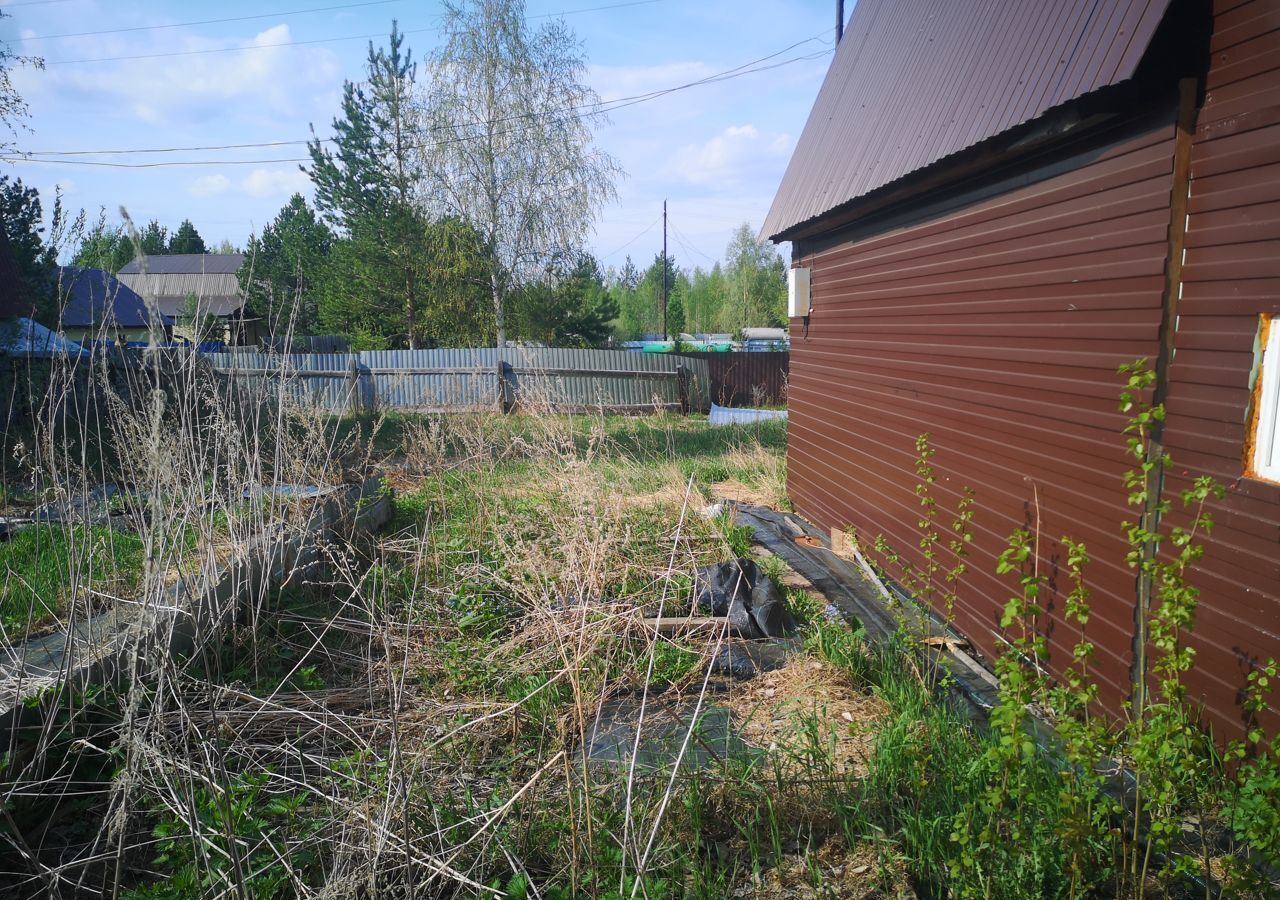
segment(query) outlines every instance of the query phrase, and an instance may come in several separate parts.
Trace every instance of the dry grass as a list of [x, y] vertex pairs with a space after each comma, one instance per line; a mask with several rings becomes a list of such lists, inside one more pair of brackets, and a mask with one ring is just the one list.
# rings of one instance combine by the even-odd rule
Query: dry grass
[[[762, 674], [731, 692], [727, 703], [737, 716], [746, 741], [777, 755], [786, 773], [799, 776], [800, 761], [817, 749], [823, 750], [833, 778], [858, 778], [864, 776], [878, 726], [890, 712], [885, 700], [853, 685], [848, 673], [825, 661], [803, 654], [795, 656], [784, 668]], [[820, 747], [814, 748], [815, 739], [822, 742]]]
[[732, 890], [731, 896], [759, 898], [763, 900], [878, 900], [912, 900], [917, 896], [907, 877], [902, 860], [886, 859], [883, 851], [866, 842], [850, 848], [842, 838], [834, 837], [806, 854], [786, 857], [779, 865], [770, 868], [758, 876], [746, 879]]

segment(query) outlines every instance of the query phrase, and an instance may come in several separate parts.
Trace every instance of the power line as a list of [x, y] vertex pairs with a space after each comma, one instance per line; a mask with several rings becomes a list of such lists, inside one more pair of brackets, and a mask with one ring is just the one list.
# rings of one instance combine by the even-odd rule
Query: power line
[[[255, 44], [247, 46], [213, 48], [146, 54], [132, 54], [119, 56], [45, 61], [45, 66], [168, 58], [185, 56], [250, 51], [283, 47], [311, 45], [358, 40], [369, 40], [382, 37], [384, 33], [378, 33], [303, 40], [285, 41], [268, 44]], [[559, 16], [609, 10], [665, 2], [665, 0], [631, 0], [627, 2], [594, 7], [564, 10], [557, 13], [535, 15], [528, 18], [550, 18]], [[433, 27], [402, 30], [403, 35], [419, 34], [438, 31]], [[395, 0], [383, 0], [383, 2], [395, 2]]]
[[[602, 114], [651, 100], [693, 87], [725, 81], [812, 59], [828, 54], [828, 49], [791, 58], [776, 64], [749, 68], [819, 38], [810, 37], [768, 55], [694, 81], [629, 96], [574, 106], [570, 109], [574, 111], [594, 108]], [[150, 154], [173, 154], [177, 152], [195, 152], [215, 150], [245, 150], [306, 145], [314, 140], [324, 143], [333, 143], [333, 137], [291, 141], [266, 141], [183, 147], [137, 147], [127, 150], [32, 150], [23, 155], [24, 159], [35, 156], [104, 156]], [[496, 124], [530, 118], [531, 112], [500, 119], [463, 123], [457, 127]], [[45, 163], [57, 163], [62, 160], [30, 160]], [[298, 160], [281, 159], [280, 164]], [[217, 165], [215, 160], [206, 165]]]
[[[159, 148], [116, 149], [59, 151], [25, 151], [27, 157], [52, 156], [117, 155], [127, 155], [182, 152], [194, 152], [241, 149], [255, 149], [284, 146], [292, 146], [309, 144], [311, 140], [281, 140], [277, 141], [231, 144]], [[332, 138], [318, 139], [323, 143], [333, 142]]]
[[[189, 160], [170, 163], [110, 163], [104, 160], [32, 159], [39, 156], [94, 156], [152, 154], [222, 150], [241, 150], [306, 145], [312, 141], [270, 141], [251, 143], [229, 143], [196, 147], [148, 147], [130, 150], [51, 150], [29, 151], [27, 155], [3, 157], [5, 161], [23, 161], [64, 165], [92, 165], [123, 169], [142, 169], [186, 165], [258, 165], [266, 163], [307, 163], [311, 156], [269, 160]], [[825, 55], [832, 51], [826, 50], [798, 56], [769, 65], [759, 64], [820, 38], [809, 37], [764, 56], [694, 81], [616, 99], [572, 106], [569, 111], [591, 110], [600, 114], [609, 113], [693, 87], [727, 81]], [[454, 125], [454, 129], [515, 122], [530, 118], [531, 112], [486, 122], [482, 120]], [[434, 147], [467, 139], [457, 138], [451, 141], [438, 141]], [[332, 143], [334, 138], [315, 138], [321, 143]]]
[[709, 262], [715, 263], [716, 260], [694, 247], [689, 239], [673, 223], [671, 227], [676, 237], [678, 243], [686, 250], [704, 258]]
[[176, 167], [254, 165], [310, 162], [312, 157], [258, 159], [246, 160], [208, 160], [162, 161], [138, 163], [130, 163], [89, 160], [55, 159], [28, 159], [20, 157], [0, 157], [0, 161], [9, 162], [29, 162], [59, 165], [132, 169]]
[[625, 2], [602, 6], [569, 10], [564, 10], [553, 13], [545, 13], [526, 16], [527, 19], [554, 18], [564, 15], [618, 9], [664, 2], [666, 0], [631, 0]]
[[46, 40], [127, 33], [215, 24], [220, 24], [349, 9], [390, 4], [405, 0], [366, 0], [366, 2], [350, 3], [312, 8], [215, 19], [120, 28], [104, 30], [32, 36], [24, 37], [24, 41]]
[[597, 258], [602, 261], [620, 252], [630, 246], [654, 228], [662, 218], [662, 216], [658, 216], [645, 228], [625, 243], [616, 249]]
[[[0, 162], [21, 163], [39, 163], [51, 165], [69, 165], [129, 169], [239, 165], [252, 165], [311, 162], [311, 157], [280, 158], [247, 160], [191, 160], [130, 163], [118, 163], [100, 160], [83, 160], [36, 158], [10, 155], [0, 157]], [[731, 75], [715, 76], [630, 98], [624, 102], [612, 101], [615, 105], [599, 104], [591, 114], [603, 114], [663, 97], [676, 92], [704, 84], [715, 83], [768, 70], [792, 63], [816, 58], [830, 51], [800, 56], [773, 65], [744, 70]], [[479, 121], [451, 127], [462, 128], [527, 119], [536, 114], [528, 113], [496, 120], [490, 123]], [[431, 148], [466, 142], [469, 138], [465, 135], [433, 142]], [[265, 146], [307, 143], [302, 140], [261, 145]], [[514, 128], [494, 134], [499, 137], [513, 133], [519, 129]], [[591, 106], [573, 107], [565, 115]], [[64, 154], [79, 153], [91, 153], [95, 151], [63, 151]], [[318, 139], [320, 143], [332, 143], [333, 138]], [[166, 149], [135, 152], [173, 152]]]
[[[359, 40], [370, 40], [383, 37], [385, 33], [355, 35], [318, 39], [289, 41], [234, 47], [228, 47], [146, 54], [133, 54], [109, 57], [87, 58], [67, 60], [45, 60], [46, 67], [51, 66], [106, 62], [143, 60], [259, 50], [293, 46], [301, 46]], [[400, 31], [404, 35], [416, 34], [436, 30], [427, 28]]]

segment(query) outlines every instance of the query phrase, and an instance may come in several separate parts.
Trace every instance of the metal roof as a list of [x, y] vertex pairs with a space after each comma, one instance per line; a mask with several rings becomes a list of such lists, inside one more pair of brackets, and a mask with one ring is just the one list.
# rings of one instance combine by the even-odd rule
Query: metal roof
[[1167, 7], [1169, 0], [859, 0], [762, 227], [762, 234], [781, 241], [792, 229], [948, 156], [1029, 121], [1062, 104], [1132, 77]]
[[120, 274], [139, 274], [144, 272], [155, 275], [180, 274], [236, 274], [243, 263], [244, 254], [235, 253], [231, 254], [184, 254], [140, 256], [121, 268]]
[[193, 292], [181, 294], [168, 293], [152, 295], [152, 300], [159, 312], [169, 319], [181, 319], [189, 315], [189, 297], [196, 296], [196, 309], [201, 314], [217, 316], [231, 316], [240, 312], [244, 305], [244, 298], [238, 295], [197, 293]]
[[64, 302], [61, 317], [63, 327], [94, 328], [108, 319], [120, 327], [147, 327], [150, 321], [145, 302], [136, 292], [102, 269], [65, 266], [58, 269], [58, 293]]
[[[118, 276], [120, 281], [155, 305], [164, 316], [172, 318], [184, 316], [189, 297], [195, 297], [202, 312], [212, 315], [223, 316], [236, 314], [244, 305], [244, 298], [240, 291], [236, 270], [199, 272], [149, 270], [144, 273], [122, 269]], [[150, 259], [166, 259], [166, 257], [151, 257]]]

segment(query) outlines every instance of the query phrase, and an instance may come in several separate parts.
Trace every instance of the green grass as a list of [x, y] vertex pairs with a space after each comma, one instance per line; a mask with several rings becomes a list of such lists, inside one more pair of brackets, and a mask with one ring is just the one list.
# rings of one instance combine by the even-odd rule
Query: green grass
[[[786, 589], [810, 662], [883, 712], [855, 724], [798, 714], [777, 742], [668, 781], [666, 772], [636, 776], [583, 766], [579, 733], [590, 729], [600, 702], [639, 696], [647, 677], [658, 707], [696, 697], [710, 650], [704, 638], [653, 639], [617, 609], [683, 610], [696, 566], [751, 553], [751, 534], [728, 517], [699, 514], [715, 483], [731, 479], [775, 497], [781, 492], [787, 427], [779, 422], [711, 429], [702, 417], [397, 416], [375, 433], [365, 419], [338, 423], [388, 457], [411, 467], [426, 425], [436, 449], [401, 485], [388, 541], [373, 550], [351, 548], [349, 578], [309, 594], [278, 593], [231, 633], [218, 656], [189, 660], [188, 676], [261, 696], [338, 694], [371, 723], [397, 721], [400, 744], [386, 727], [369, 725], [370, 748], [354, 752], [345, 738], [295, 748], [278, 733], [305, 740], [316, 713], [290, 720], [288, 703], [270, 708], [289, 727], [254, 738], [250, 729], [272, 725], [264, 714], [215, 732], [220, 766], [191, 797], [194, 819], [159, 790], [142, 810], [156, 844], [138, 852], [138, 863], [161, 873], [126, 897], [179, 897], [231, 882], [230, 850], [245, 848], [250, 896], [294, 896], [329, 883], [335, 834], [351, 848], [364, 838], [352, 810], [385, 809], [390, 833], [409, 838], [418, 857], [444, 858], [479, 882], [518, 896], [580, 897], [712, 898], [758, 894], [840, 896], [839, 872], [858, 872], [859, 885], [884, 896], [1025, 898], [1114, 896], [1109, 844], [1081, 839], [1066, 766], [1039, 752], [1002, 769], [999, 734], [978, 725], [950, 700], [908, 636], [877, 649], [804, 590]], [[57, 548], [76, 534], [45, 529], [0, 550], [4, 565], [25, 575], [37, 596], [59, 596], [58, 560], [104, 557]], [[392, 844], [368, 880], [370, 894], [411, 891], [415, 872]], [[868, 736], [865, 763], [855, 773], [836, 764], [834, 735]], [[1249, 817], [1265, 824], [1277, 803], [1259, 778]], [[128, 536], [113, 535], [122, 573], [141, 561]], [[396, 720], [382, 692], [391, 681], [405, 686]], [[636, 884], [635, 848], [651, 840], [647, 872]], [[760, 567], [775, 580], [786, 574], [780, 559], [765, 558]], [[285, 863], [264, 852], [269, 845], [297, 847]], [[323, 761], [318, 792], [297, 790]], [[1169, 875], [1158, 896], [1176, 896], [1182, 885]], [[473, 896], [473, 891], [441, 884], [441, 896]], [[784, 880], [796, 891], [774, 894], [764, 887]], [[187, 776], [184, 759], [170, 775], [180, 785]], [[342, 862], [359, 871], [358, 853]], [[211, 701], [197, 692], [192, 708]]]
[[17, 531], [8, 542], [0, 543], [0, 577], [3, 588], [0, 604], [0, 622], [10, 639], [23, 633], [28, 626], [39, 627], [65, 615], [74, 596], [87, 597], [91, 591], [112, 595], [126, 595], [138, 585], [143, 570], [144, 550], [141, 539], [135, 535], [115, 531], [108, 527], [38, 524]]

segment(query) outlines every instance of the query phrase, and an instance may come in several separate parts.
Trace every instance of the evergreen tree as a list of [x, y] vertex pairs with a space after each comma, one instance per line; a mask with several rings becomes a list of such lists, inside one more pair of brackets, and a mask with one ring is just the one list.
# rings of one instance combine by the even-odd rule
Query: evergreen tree
[[364, 85], [345, 82], [341, 115], [333, 121], [333, 149], [314, 138], [309, 146], [316, 204], [321, 217], [339, 236], [333, 246], [318, 311], [325, 328], [348, 333], [364, 345], [413, 348], [483, 331], [488, 315], [474, 303], [474, 287], [488, 277], [484, 254], [477, 248], [474, 231], [454, 220], [432, 221], [421, 211], [424, 205], [419, 193], [425, 178], [413, 129], [411, 102], [416, 68], [394, 22], [387, 50], [369, 45]]
[[145, 255], [166, 255], [168, 251], [168, 235], [167, 228], [155, 220], [150, 220], [138, 236], [138, 240], [140, 252]]
[[387, 349], [399, 347], [472, 346], [492, 341], [493, 319], [484, 294], [488, 265], [478, 235], [469, 226], [456, 220], [430, 223], [420, 218], [421, 236], [416, 264], [422, 267], [423, 278], [412, 286], [420, 304], [411, 340], [402, 303], [404, 270], [384, 264], [379, 235], [367, 233], [360, 226], [352, 236], [334, 240], [320, 290], [319, 315], [323, 331], [348, 335], [357, 349]]
[[27, 186], [19, 179], [10, 180], [8, 176], [0, 176], [0, 220], [7, 235], [17, 263], [18, 271], [26, 287], [29, 299], [34, 303], [33, 313], [36, 317], [47, 322], [52, 318], [54, 297], [53, 274], [56, 263], [56, 250], [45, 242], [41, 202], [37, 189]]
[[669, 339], [676, 340], [681, 333], [686, 331], [687, 322], [686, 318], [685, 301], [688, 285], [688, 278], [682, 272], [676, 274], [667, 303], [667, 326]]
[[525, 286], [515, 298], [512, 311], [513, 332], [520, 338], [556, 347], [593, 347], [603, 345], [608, 339], [613, 321], [618, 315], [618, 305], [605, 284], [597, 261], [588, 254], [577, 254], [561, 265], [548, 267], [543, 279]]
[[298, 334], [314, 334], [319, 322], [320, 283], [323, 279], [333, 241], [332, 232], [318, 217], [300, 194], [295, 194], [259, 236], [251, 237], [239, 276], [240, 285], [250, 309], [264, 318], [269, 334], [282, 335], [291, 331]]
[[[618, 291], [617, 299], [620, 305], [618, 331], [624, 340], [638, 339], [647, 334], [661, 334], [663, 330], [663, 257], [659, 252], [642, 275], [636, 273], [628, 258], [627, 263], [635, 280], [635, 289]], [[668, 255], [666, 265], [666, 295], [669, 302], [678, 285], [678, 270], [674, 257]], [[671, 326], [671, 311], [668, 304], [667, 315], [669, 331]], [[683, 322], [683, 311], [678, 309]], [[624, 268], [624, 278], [628, 277]]]
[[169, 241], [167, 251], [170, 255], [185, 254], [204, 254], [208, 252], [205, 243], [193, 224], [189, 219], [184, 219]]
[[625, 257], [625, 262], [618, 276], [618, 283], [627, 290], [633, 291], [637, 288], [641, 278], [641, 274], [634, 264], [629, 254]]
[[665, 259], [659, 252], [646, 270], [637, 291], [637, 300], [643, 306], [653, 310], [653, 332], [661, 334], [665, 331], [668, 337], [675, 333], [672, 327], [670, 302], [677, 285], [677, 274], [678, 270], [674, 256], [668, 254]]

